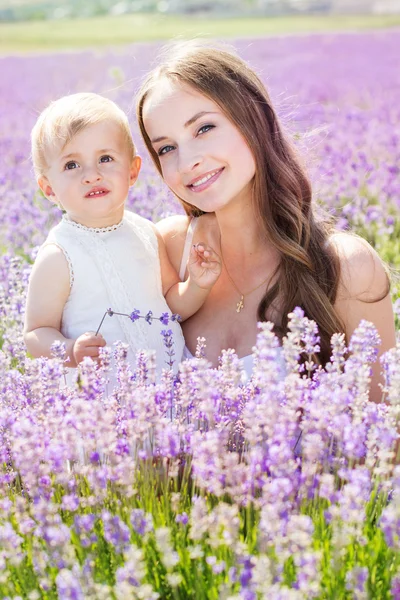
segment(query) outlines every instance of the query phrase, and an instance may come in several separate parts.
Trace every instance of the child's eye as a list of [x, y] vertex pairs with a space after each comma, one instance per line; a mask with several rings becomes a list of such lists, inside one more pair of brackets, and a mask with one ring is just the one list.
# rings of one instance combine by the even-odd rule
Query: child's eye
[[64, 170], [72, 170], [78, 167], [78, 166], [77, 162], [73, 161], [70, 161], [66, 163], [64, 167]]
[[207, 125], [204, 125], [198, 130], [198, 134], [202, 134], [207, 132], [214, 128], [216, 126], [209, 124], [205, 124]]
[[168, 145], [159, 149], [157, 153], [159, 157], [160, 156], [164, 155], [170, 152], [174, 149], [174, 147], [170, 145]]
[[108, 162], [112, 162], [113, 160], [113, 158], [109, 155], [103, 155], [105, 156], [101, 156], [100, 161], [100, 162], [104, 163]]

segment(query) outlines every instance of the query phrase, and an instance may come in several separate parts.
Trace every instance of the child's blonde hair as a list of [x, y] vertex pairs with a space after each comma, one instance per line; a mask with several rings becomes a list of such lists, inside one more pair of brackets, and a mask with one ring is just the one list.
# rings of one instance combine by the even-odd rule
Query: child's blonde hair
[[62, 97], [51, 103], [40, 115], [31, 133], [31, 150], [33, 165], [36, 177], [43, 175], [49, 167], [46, 158], [51, 150], [62, 148], [78, 134], [87, 127], [110, 119], [119, 125], [126, 141], [127, 149], [133, 159], [136, 154], [136, 151], [132, 137], [127, 116], [113, 101], [94, 93], [78, 93]]

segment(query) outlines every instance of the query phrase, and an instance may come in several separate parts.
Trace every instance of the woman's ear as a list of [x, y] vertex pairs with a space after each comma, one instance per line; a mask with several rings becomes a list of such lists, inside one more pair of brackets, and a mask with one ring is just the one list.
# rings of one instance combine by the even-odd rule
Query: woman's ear
[[130, 170], [130, 185], [133, 185], [136, 181], [138, 177], [140, 171], [141, 165], [141, 157], [137, 155], [133, 158], [133, 159]]

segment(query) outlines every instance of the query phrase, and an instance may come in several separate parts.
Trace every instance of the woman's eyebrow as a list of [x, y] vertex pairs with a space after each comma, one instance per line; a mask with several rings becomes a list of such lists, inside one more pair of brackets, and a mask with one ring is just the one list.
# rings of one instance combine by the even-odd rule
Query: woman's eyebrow
[[191, 125], [199, 119], [206, 115], [211, 114], [216, 114], [215, 112], [207, 111], [201, 111], [197, 113], [187, 121], [184, 125], [185, 129], [186, 128]]
[[[216, 112], [210, 111], [201, 111], [197, 113], [192, 117], [184, 124], [184, 128], [188, 127], [194, 123], [199, 119], [206, 115], [213, 114], [217, 114]], [[165, 140], [168, 139], [166, 136], [161, 136], [151, 140], [151, 143], [154, 144]]]

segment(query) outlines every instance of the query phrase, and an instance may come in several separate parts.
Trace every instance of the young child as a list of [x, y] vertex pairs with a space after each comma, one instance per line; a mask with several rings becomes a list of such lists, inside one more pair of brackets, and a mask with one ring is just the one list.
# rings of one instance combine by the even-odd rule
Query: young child
[[[106, 310], [129, 314], [136, 308], [143, 315], [151, 311], [156, 318], [166, 312], [178, 313], [185, 320], [199, 309], [219, 275], [221, 268], [219, 258], [211, 249], [202, 244], [192, 247], [188, 262], [189, 276], [183, 284], [168, 259], [163, 241], [153, 224], [138, 215], [124, 210], [129, 187], [136, 182], [142, 160], [137, 156], [126, 116], [114, 102], [95, 94], [83, 93], [64, 97], [50, 104], [39, 117], [32, 131], [32, 158], [38, 184], [46, 197], [65, 211], [61, 222], [51, 230], [47, 239], [40, 249], [31, 274], [28, 291], [24, 334], [27, 347], [32, 357], [51, 356], [51, 346], [57, 340], [66, 343], [67, 366], [74, 368], [87, 356], [97, 360], [100, 347], [122, 340], [129, 345], [129, 359], [134, 364], [136, 352], [143, 349], [155, 349], [158, 370], [166, 366], [166, 355], [158, 321], [150, 325], [142, 319], [132, 322], [126, 317], [117, 315], [105, 318], [100, 335], [95, 333]], [[181, 359], [184, 343], [179, 323], [173, 322], [167, 325], [172, 330], [176, 361]]]

